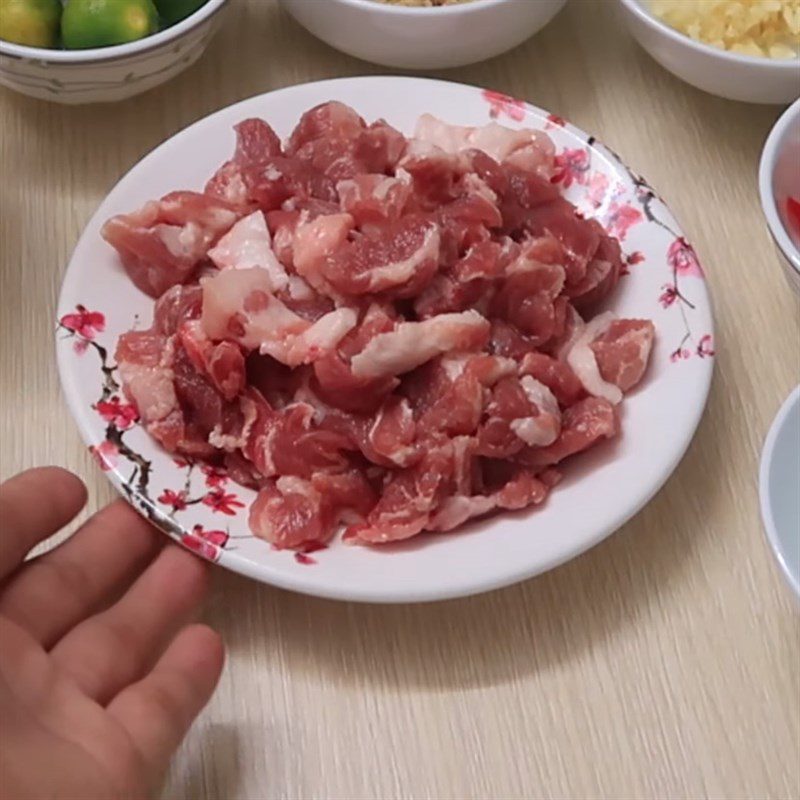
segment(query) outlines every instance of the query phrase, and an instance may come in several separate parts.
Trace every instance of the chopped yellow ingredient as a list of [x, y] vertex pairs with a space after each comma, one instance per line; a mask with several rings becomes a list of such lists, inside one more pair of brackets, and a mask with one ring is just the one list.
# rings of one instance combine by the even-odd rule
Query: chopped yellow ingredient
[[693, 39], [734, 53], [778, 59], [796, 58], [800, 53], [800, 0], [650, 0], [650, 7], [655, 15], [670, 26]]

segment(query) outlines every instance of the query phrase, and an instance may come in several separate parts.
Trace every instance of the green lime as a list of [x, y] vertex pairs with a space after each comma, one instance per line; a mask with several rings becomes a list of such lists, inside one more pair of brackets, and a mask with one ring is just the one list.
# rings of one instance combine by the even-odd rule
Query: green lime
[[61, 33], [64, 46], [69, 49], [78, 49], [109, 46], [138, 40], [155, 32], [158, 28], [158, 18], [157, 11], [151, 0], [67, 0], [61, 20]]
[[19, 44], [47, 48], [55, 47], [57, 43], [61, 6], [60, 0], [0, 0], [0, 39]]
[[188, 16], [208, 1], [206, 0], [155, 0], [161, 18], [166, 25], [172, 25], [180, 21]]

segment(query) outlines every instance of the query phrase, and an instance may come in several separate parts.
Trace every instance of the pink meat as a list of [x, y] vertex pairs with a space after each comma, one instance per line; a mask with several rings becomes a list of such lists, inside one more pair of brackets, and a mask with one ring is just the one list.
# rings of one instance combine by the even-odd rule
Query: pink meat
[[653, 323], [593, 313], [615, 290], [624, 265], [619, 243], [596, 221], [583, 218], [554, 181], [554, 145], [542, 131], [506, 128], [494, 122], [475, 128], [452, 126], [426, 115], [410, 141], [383, 120], [369, 124], [352, 109], [334, 100], [305, 112], [284, 146], [266, 121], [251, 118], [236, 126], [236, 150], [209, 180], [203, 193], [175, 192], [135, 212], [110, 219], [103, 231], [136, 285], [157, 298], [152, 328], [120, 336], [116, 355], [123, 391], [139, 412], [143, 426], [169, 452], [206, 462], [259, 493], [249, 513], [252, 531], [279, 549], [324, 545], [345, 525], [344, 538], [367, 545], [399, 541], [426, 531], [451, 531], [468, 520], [504, 509], [517, 510], [541, 504], [561, 478], [552, 466], [620, 432], [615, 404], [644, 377], [654, 338]]
[[548, 387], [553, 393], [562, 407], [566, 408], [573, 405], [585, 396], [585, 389], [575, 374], [567, 364], [548, 355], [534, 351], [526, 354], [521, 361], [519, 370], [521, 375], [530, 375]]
[[372, 544], [403, 540], [415, 536], [427, 527], [432, 513], [445, 493], [453, 474], [452, 446], [449, 445], [429, 451], [418, 465], [397, 471], [394, 476], [385, 486], [379, 500], [367, 516], [365, 523], [349, 527], [345, 535], [360, 542]]
[[386, 462], [393, 466], [406, 466], [419, 459], [421, 453], [420, 448], [415, 442], [417, 429], [412, 408], [407, 399], [392, 395], [382, 405], [373, 419], [369, 421], [366, 432], [366, 446], [361, 445], [365, 455], [375, 463]]
[[613, 291], [617, 284], [622, 270], [622, 254], [618, 241], [606, 235], [596, 221], [592, 221], [593, 225], [600, 229], [601, 235], [600, 242], [592, 259], [588, 262], [585, 275], [580, 281], [565, 288], [565, 293], [577, 310], [583, 313], [591, 310], [595, 307]]
[[353, 109], [339, 102], [333, 101], [316, 106], [304, 113], [291, 135], [287, 147], [287, 152], [292, 155], [309, 142], [324, 138], [350, 139], [355, 138], [366, 129], [366, 123]]
[[592, 397], [579, 401], [564, 412], [561, 432], [557, 440], [549, 446], [540, 448], [532, 447], [520, 452], [517, 457], [521, 462], [532, 466], [543, 467], [559, 463], [567, 457], [583, 451], [604, 439], [610, 439], [617, 435], [619, 430], [619, 422], [613, 405], [602, 398]]
[[[300, 260], [299, 241], [302, 231], [297, 234], [295, 247], [295, 263], [299, 272], [321, 291], [334, 295], [381, 295], [396, 298], [413, 297], [430, 282], [438, 267], [441, 236], [437, 224], [427, 218], [408, 215], [398, 222], [385, 224], [374, 233], [347, 244], [334, 246], [325, 245], [326, 256], [314, 261], [315, 268]], [[312, 226], [327, 218], [319, 218]]]
[[203, 307], [201, 321], [204, 334], [213, 341], [232, 340], [247, 351], [256, 350], [290, 366], [309, 363], [332, 351], [338, 343], [357, 322], [356, 312], [346, 308], [339, 308], [324, 315], [313, 323], [293, 311], [272, 293], [272, 282], [267, 270], [254, 268], [235, 270], [225, 270], [203, 281]]
[[283, 155], [280, 140], [270, 125], [263, 120], [256, 118], [250, 118], [238, 123], [234, 128], [237, 138], [236, 148], [233, 159], [237, 163], [241, 164], [260, 163], [271, 157]]
[[555, 149], [551, 140], [543, 131], [531, 129], [510, 129], [493, 122], [480, 127], [465, 127], [447, 124], [427, 113], [419, 118], [415, 132], [415, 138], [434, 146], [449, 154], [456, 154], [464, 151], [477, 150], [485, 153], [499, 163], [506, 163], [549, 179], [553, 175]]
[[347, 437], [321, 428], [314, 422], [314, 408], [304, 403], [293, 403], [280, 410], [272, 408], [260, 394], [252, 389], [244, 397], [247, 415], [252, 420], [248, 428], [247, 440], [242, 447], [242, 452], [255, 466], [261, 475], [268, 478], [286, 475], [309, 477], [318, 471], [337, 471], [347, 466], [348, 462], [346, 452], [352, 448]]
[[484, 410], [484, 419], [477, 433], [478, 455], [494, 458], [509, 458], [528, 446], [541, 447], [551, 445], [558, 437], [561, 430], [561, 413], [556, 398], [548, 388], [528, 374], [520, 378], [514, 377], [503, 378], [494, 387]]
[[551, 488], [551, 477], [539, 475], [536, 471], [518, 466], [508, 477], [505, 483], [491, 494], [454, 494], [444, 499], [431, 517], [428, 530], [445, 531], [452, 530], [470, 519], [483, 516], [497, 509], [519, 510], [532, 505], [539, 505], [545, 500]]
[[640, 382], [648, 364], [655, 333], [654, 324], [648, 320], [621, 319], [613, 321], [605, 332], [592, 342], [590, 346], [595, 355], [602, 379], [618, 386], [623, 392], [627, 392]]
[[332, 509], [325, 503], [323, 495], [307, 480], [292, 476], [282, 476], [262, 489], [250, 508], [249, 527], [255, 535], [266, 540], [278, 549], [298, 548], [309, 542], [327, 542], [335, 533]]
[[166, 291], [157, 301], [154, 308], [154, 330], [165, 336], [170, 336], [176, 334], [184, 322], [195, 320], [199, 318], [202, 308], [202, 288], [196, 285], [185, 286], [176, 285]]
[[352, 360], [352, 373], [360, 378], [375, 379], [402, 374], [443, 353], [479, 350], [486, 344], [490, 327], [488, 321], [475, 311], [466, 311], [458, 314], [443, 314], [421, 322], [402, 322], [390, 331], [377, 334]]
[[102, 235], [118, 252], [132, 282], [141, 290], [154, 297], [158, 297], [171, 287], [189, 280], [213, 243], [236, 222], [237, 213], [228, 203], [195, 192], [174, 192], [157, 201], [151, 201], [137, 211], [113, 217], [106, 222], [101, 231]]
[[317, 107], [304, 114], [291, 136], [288, 145], [289, 154], [334, 180], [347, 179], [365, 173], [383, 173], [395, 167], [405, 148], [405, 137], [382, 120], [369, 126], [350, 108], [340, 103], [330, 102]]
[[119, 374], [125, 393], [138, 410], [142, 422], [150, 434], [170, 452], [176, 452], [185, 432], [184, 417], [178, 401], [173, 380], [173, 364], [175, 348], [175, 337], [168, 337], [152, 331], [131, 331], [122, 335], [118, 341], [115, 356]]
[[334, 535], [338, 521], [351, 522], [363, 520], [376, 503], [375, 492], [359, 470], [351, 470], [335, 474], [315, 474], [310, 480], [291, 476], [283, 476], [261, 489], [250, 511], [250, 527], [257, 536], [265, 539], [279, 549], [296, 548], [315, 543], [325, 543]]
[[381, 333], [391, 331], [396, 323], [382, 306], [376, 304], [369, 308], [357, 327], [344, 337], [337, 348], [313, 363], [314, 379], [312, 383], [314, 390], [324, 402], [342, 410], [361, 413], [373, 413], [399, 382], [395, 377], [390, 375], [376, 378], [357, 376], [352, 369], [352, 357], [363, 350], [366, 344]]
[[381, 174], [362, 174], [338, 182], [336, 186], [342, 210], [350, 215], [359, 227], [372, 224], [378, 224], [399, 219], [410, 196], [411, 188], [407, 181]]
[[225, 400], [231, 401], [244, 391], [246, 385], [245, 360], [241, 348], [232, 341], [223, 341], [215, 344], [206, 336], [200, 321], [189, 321], [182, 324], [179, 330], [179, 339], [184, 350], [197, 370], [210, 379], [215, 388]]

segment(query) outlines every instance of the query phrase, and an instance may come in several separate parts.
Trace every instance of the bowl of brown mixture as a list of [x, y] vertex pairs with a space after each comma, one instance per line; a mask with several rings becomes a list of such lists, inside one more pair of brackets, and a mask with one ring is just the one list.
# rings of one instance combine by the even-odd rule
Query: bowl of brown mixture
[[564, 5], [567, 0], [324, 0], [281, 0], [285, 9], [310, 32], [336, 49], [365, 60], [386, 66], [411, 69], [436, 69], [457, 67], [491, 58], [517, 46], [544, 27]]

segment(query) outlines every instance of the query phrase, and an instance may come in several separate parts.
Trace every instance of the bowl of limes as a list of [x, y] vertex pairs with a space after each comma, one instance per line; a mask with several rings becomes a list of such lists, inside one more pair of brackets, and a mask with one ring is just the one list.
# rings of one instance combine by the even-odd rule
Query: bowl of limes
[[0, 84], [30, 96], [62, 103], [77, 104], [118, 101], [141, 93], [170, 79], [191, 65], [201, 56], [218, 27], [228, 0], [0, 0]]

